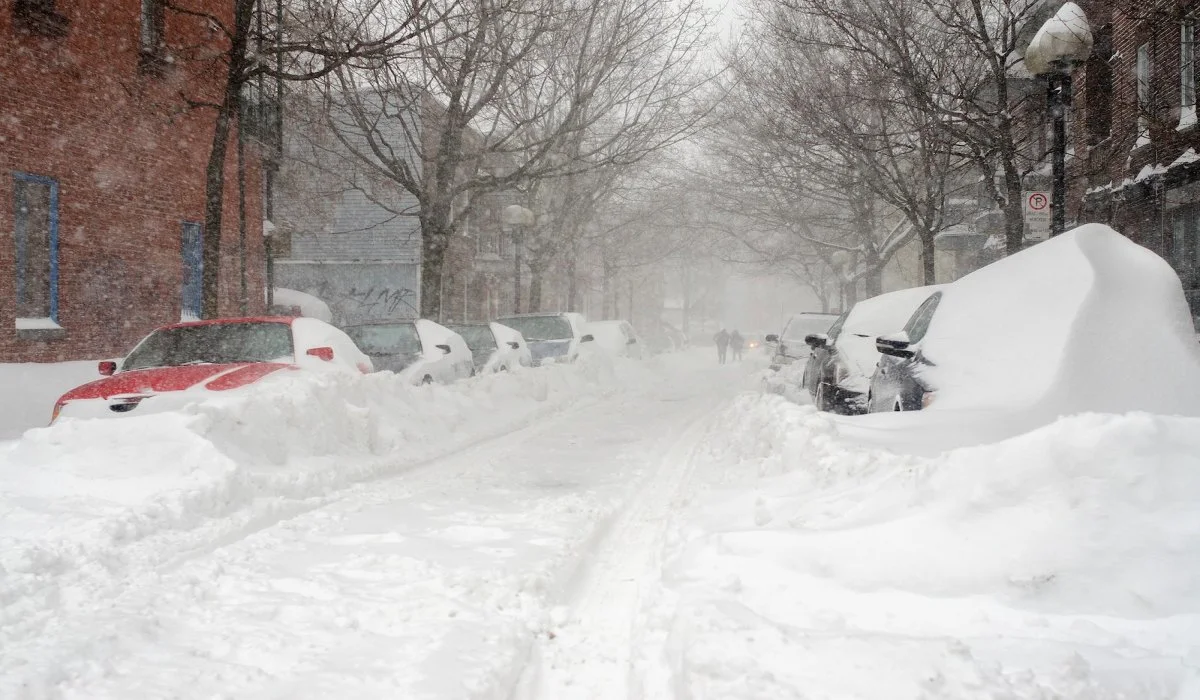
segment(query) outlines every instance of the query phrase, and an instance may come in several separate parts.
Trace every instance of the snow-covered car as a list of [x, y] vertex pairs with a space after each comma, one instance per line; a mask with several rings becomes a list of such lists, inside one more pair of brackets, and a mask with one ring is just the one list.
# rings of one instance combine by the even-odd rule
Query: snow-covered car
[[770, 334], [766, 336], [767, 343], [775, 345], [771, 362], [770, 369], [775, 370], [798, 361], [807, 361], [812, 351], [805, 341], [806, 337], [813, 334], [828, 333], [829, 329], [838, 318], [837, 314], [806, 312], [791, 316], [779, 334]]
[[51, 422], [64, 417], [98, 417], [132, 413], [145, 406], [165, 404], [167, 395], [182, 402], [203, 398], [206, 392], [221, 392], [245, 387], [281, 370], [295, 369], [365, 373], [373, 370], [372, 362], [343, 331], [315, 318], [256, 317], [195, 321], [164, 326], [151, 332], [121, 361], [101, 361], [99, 371], [104, 378], [82, 385], [62, 395], [54, 406]]
[[810, 333], [804, 340], [812, 351], [804, 370], [803, 382], [815, 405], [819, 410], [845, 414], [858, 414], [867, 412], [867, 396], [871, 377], [879, 358], [875, 341], [878, 336], [899, 330], [912, 315], [916, 308], [940, 288], [936, 285], [890, 292], [861, 301], [835, 321], [826, 333]]
[[525, 340], [518, 331], [496, 322], [469, 324], [454, 324], [448, 327], [459, 334], [466, 342], [471, 352], [476, 373], [489, 373], [509, 371], [517, 367], [528, 367], [532, 365], [532, 355]]
[[587, 323], [586, 332], [592, 336], [597, 347], [614, 356], [643, 359], [649, 352], [631, 324], [623, 320], [607, 320]]
[[581, 345], [594, 340], [593, 336], [586, 331], [587, 321], [582, 314], [571, 312], [556, 312], [552, 313], [536, 313], [507, 316], [496, 319], [497, 322], [516, 330], [522, 334], [530, 349], [534, 367], [551, 362], [574, 362], [578, 357]]
[[473, 375], [475, 371], [471, 352], [465, 340], [457, 333], [431, 320], [430, 319], [380, 321], [346, 326], [345, 331], [363, 351], [371, 357], [377, 370], [391, 371], [415, 384], [450, 383]]
[[871, 412], [909, 411], [926, 408], [950, 411], [1007, 411], [1036, 424], [1066, 414], [1088, 411], [1120, 413], [1137, 410], [1190, 414], [1200, 405], [1200, 352], [1193, 339], [1191, 318], [1179, 278], [1165, 260], [1104, 225], [1085, 225], [996, 262], [951, 283], [920, 306], [900, 330], [881, 334], [875, 341], [882, 356], [870, 384]]

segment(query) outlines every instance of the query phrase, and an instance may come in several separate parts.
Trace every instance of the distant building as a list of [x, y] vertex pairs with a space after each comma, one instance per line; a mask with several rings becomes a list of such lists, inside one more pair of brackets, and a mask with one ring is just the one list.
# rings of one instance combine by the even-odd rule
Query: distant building
[[[0, 246], [0, 361], [50, 361], [117, 356], [156, 326], [199, 313], [200, 248], [203, 237], [205, 170], [211, 146], [214, 116], [212, 110], [188, 104], [217, 101], [225, 80], [216, 68], [224, 40], [205, 18], [171, 11], [163, 0], [12, 0], [0, 9], [0, 222], [8, 235]], [[259, 314], [264, 308], [260, 153], [252, 143], [245, 149], [246, 311]], [[232, 141], [226, 169], [221, 311], [228, 315], [241, 312], [236, 161]], [[219, 0], [189, 0], [187, 6], [223, 19], [231, 14], [230, 3]]]

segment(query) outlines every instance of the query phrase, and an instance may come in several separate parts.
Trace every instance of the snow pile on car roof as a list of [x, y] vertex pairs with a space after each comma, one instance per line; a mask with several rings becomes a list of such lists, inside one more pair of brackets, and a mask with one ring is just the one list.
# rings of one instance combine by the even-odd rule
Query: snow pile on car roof
[[675, 693], [690, 697], [788, 697], [953, 699], [986, 698], [1089, 700], [1127, 698], [1158, 700], [1199, 697], [1200, 677], [1192, 650], [1200, 647], [1200, 516], [1200, 419], [1145, 414], [1073, 416], [1007, 441], [922, 458], [858, 446], [837, 435], [838, 421], [771, 396], [745, 396], [721, 417], [705, 451], [715, 460], [697, 473], [699, 495], [670, 538], [661, 596], [644, 604], [658, 628], [645, 635], [663, 646], [645, 651], [645, 659], [665, 659]]
[[1179, 278], [1164, 260], [1104, 225], [1087, 224], [971, 273], [947, 287], [921, 348], [933, 365], [926, 377], [939, 394], [933, 404], [934, 410], [999, 407], [1039, 413], [1047, 417], [1084, 411], [1120, 412], [1138, 410], [1187, 415], [1200, 414], [1200, 353]]
[[847, 317], [836, 343], [838, 351], [850, 365], [851, 376], [844, 384], [865, 393], [869, 379], [879, 358], [875, 343], [876, 337], [900, 331], [919, 305], [942, 287], [937, 285], [893, 291], [858, 302], [851, 310]]
[[273, 301], [276, 306], [298, 307], [302, 316], [314, 318], [330, 323], [332, 322], [332, 313], [327, 303], [313, 295], [293, 289], [276, 287], [273, 291]]

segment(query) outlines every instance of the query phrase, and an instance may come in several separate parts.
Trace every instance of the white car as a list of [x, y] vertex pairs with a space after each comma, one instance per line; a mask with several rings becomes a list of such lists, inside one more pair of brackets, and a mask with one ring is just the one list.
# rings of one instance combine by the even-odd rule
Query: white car
[[805, 362], [811, 354], [811, 349], [805, 342], [806, 337], [813, 334], [826, 333], [838, 318], [838, 314], [808, 312], [792, 315], [785, 325], [783, 331], [778, 335], [771, 334], [766, 336], [767, 344], [776, 343], [770, 367], [774, 371], [798, 361]]
[[475, 373], [471, 352], [465, 340], [457, 333], [433, 321], [419, 319], [410, 321], [381, 321], [349, 326], [344, 330], [372, 360], [376, 370], [389, 370], [415, 384], [449, 383], [471, 376]]
[[614, 356], [627, 357], [635, 359], [643, 359], [649, 352], [631, 324], [623, 320], [608, 320], [589, 323], [586, 327], [587, 333], [593, 336], [596, 345]]
[[496, 322], [489, 323], [456, 324], [449, 327], [464, 338], [472, 353], [476, 373], [491, 373], [509, 371], [519, 367], [532, 367], [532, 357], [530, 349], [520, 332]]
[[527, 342], [532, 355], [534, 366], [556, 362], [573, 362], [578, 358], [581, 345], [590, 342], [595, 338], [586, 331], [587, 321], [582, 314], [571, 312], [555, 312], [517, 315], [498, 318], [498, 322], [519, 332]]

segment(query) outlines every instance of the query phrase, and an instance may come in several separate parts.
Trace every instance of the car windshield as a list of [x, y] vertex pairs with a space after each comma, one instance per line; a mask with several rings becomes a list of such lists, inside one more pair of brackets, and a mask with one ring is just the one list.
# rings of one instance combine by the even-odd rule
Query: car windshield
[[376, 324], [346, 327], [345, 331], [363, 352], [372, 355], [419, 354], [422, 350], [420, 339], [414, 324], [409, 322], [390, 324]]
[[499, 322], [520, 332], [526, 340], [532, 342], [544, 340], [551, 340], [572, 339], [573, 333], [569, 321], [561, 315], [548, 315], [544, 316], [530, 316], [512, 317], [499, 319]]
[[802, 342], [807, 335], [819, 333], [827, 333], [836, 317], [830, 316], [815, 316], [811, 317], [802, 317], [794, 318], [787, 326], [782, 337], [785, 341]]
[[457, 325], [449, 327], [463, 337], [469, 348], [473, 351], [496, 349], [496, 344], [495, 339], [490, 329], [486, 326], [474, 325]]
[[192, 364], [216, 364], [249, 362], [294, 361], [292, 336], [289, 324], [272, 322], [228, 323], [175, 327], [156, 330], [134, 349], [124, 361], [122, 370], [131, 370]]

